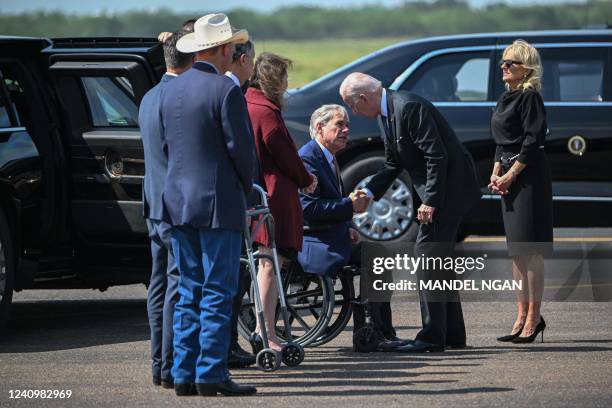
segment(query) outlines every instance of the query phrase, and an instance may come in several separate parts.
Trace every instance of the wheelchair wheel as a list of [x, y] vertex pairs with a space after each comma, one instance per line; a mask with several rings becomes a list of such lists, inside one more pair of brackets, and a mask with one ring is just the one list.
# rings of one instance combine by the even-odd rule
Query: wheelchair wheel
[[273, 349], [268, 348], [262, 350], [257, 354], [256, 359], [256, 363], [257, 367], [266, 372], [273, 371], [277, 370], [280, 366], [281, 360], [281, 354], [277, 351]]
[[285, 365], [291, 367], [298, 366], [304, 359], [304, 350], [302, 346], [296, 343], [291, 342], [283, 346], [281, 353], [282, 360]]
[[375, 352], [382, 338], [380, 333], [373, 329], [371, 324], [360, 329], [354, 333], [353, 338], [353, 345], [354, 351], [367, 353], [368, 352]]
[[334, 303], [334, 310], [331, 318], [325, 330], [313, 341], [309, 343], [309, 347], [316, 347], [327, 343], [337, 337], [345, 328], [350, 320], [352, 314], [353, 308], [352, 302], [355, 297], [355, 292], [353, 282], [353, 275], [350, 273], [344, 273], [337, 278], [333, 280], [334, 294], [335, 294]]
[[283, 319], [280, 313], [280, 306], [277, 310], [277, 318], [276, 331], [279, 338], [286, 342], [294, 342], [304, 347], [323, 332], [326, 328], [333, 311], [333, 288], [331, 280], [325, 277], [305, 273], [300, 270], [291, 268], [283, 278], [288, 318], [291, 330], [291, 339], [285, 332]]
[[[283, 319], [280, 313], [280, 307], [277, 307], [276, 318], [276, 333], [280, 340], [286, 342], [293, 342], [303, 346], [310, 340], [319, 336], [326, 327], [333, 311], [333, 289], [331, 279], [301, 272], [291, 267], [287, 270], [282, 270], [283, 283], [291, 332], [291, 340], [285, 333]], [[253, 286], [246, 294], [243, 299], [238, 318], [238, 329], [241, 336], [247, 340], [256, 327], [255, 307], [253, 298], [254, 294]]]

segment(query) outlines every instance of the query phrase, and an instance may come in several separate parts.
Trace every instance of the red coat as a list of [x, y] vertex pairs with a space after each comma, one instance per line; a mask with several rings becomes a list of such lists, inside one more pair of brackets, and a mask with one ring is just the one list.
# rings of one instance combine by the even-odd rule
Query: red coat
[[[275, 240], [277, 248], [289, 248], [301, 251], [303, 234], [303, 216], [298, 189], [309, 186], [312, 180], [297, 152], [297, 148], [286, 127], [279, 107], [265, 97], [262, 91], [252, 87], [247, 90], [245, 97], [252, 125], [256, 148], [266, 189], [269, 196], [269, 204], [275, 223]], [[270, 246], [269, 238], [265, 229], [261, 228], [254, 238], [255, 242]]]

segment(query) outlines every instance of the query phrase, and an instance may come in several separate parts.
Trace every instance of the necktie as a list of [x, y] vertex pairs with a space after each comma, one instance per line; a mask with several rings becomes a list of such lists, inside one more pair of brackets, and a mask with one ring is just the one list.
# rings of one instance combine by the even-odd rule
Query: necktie
[[389, 139], [392, 137], [389, 125], [388, 118], [382, 115], [381, 116], [381, 120], [385, 131]]
[[336, 178], [337, 184], [340, 192], [343, 194], [343, 185], [342, 183], [340, 169], [336, 159], [334, 155], [334, 157], [332, 161]]

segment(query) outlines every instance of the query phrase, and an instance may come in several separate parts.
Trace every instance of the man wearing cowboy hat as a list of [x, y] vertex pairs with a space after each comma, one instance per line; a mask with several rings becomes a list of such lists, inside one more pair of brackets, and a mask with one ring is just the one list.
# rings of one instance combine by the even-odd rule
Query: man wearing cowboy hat
[[256, 392], [254, 387], [237, 385], [229, 377], [227, 357], [230, 342], [232, 299], [237, 290], [241, 238], [245, 223], [246, 197], [252, 187], [254, 147], [252, 134], [245, 101], [241, 91], [224, 73], [230, 65], [235, 43], [245, 43], [248, 39], [247, 30], [234, 30], [225, 14], [211, 14], [200, 18], [194, 23], [194, 32], [180, 38], [176, 48], [183, 53], [195, 53], [196, 61], [191, 69], [175, 79], [164, 95], [161, 113], [168, 160], [168, 168], [163, 196], [164, 206], [164, 220], [171, 225], [172, 247], [180, 274], [179, 299], [175, 307], [174, 322], [174, 363], [172, 372], [176, 395], [248, 395]]

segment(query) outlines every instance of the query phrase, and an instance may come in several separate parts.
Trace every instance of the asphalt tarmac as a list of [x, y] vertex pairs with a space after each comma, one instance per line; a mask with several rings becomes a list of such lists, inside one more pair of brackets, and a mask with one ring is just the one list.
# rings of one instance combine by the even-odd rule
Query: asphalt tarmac
[[[173, 391], [155, 387], [150, 383], [149, 354], [149, 332], [146, 314], [146, 288], [141, 285], [114, 287], [103, 293], [91, 290], [52, 290], [26, 291], [15, 294], [13, 316], [0, 341], [0, 406], [148, 407], [167, 406], [251, 406], [284, 407], [292, 406], [445, 407], [539, 406], [552, 407], [612, 407], [612, 310], [610, 302], [561, 302], [544, 304], [543, 310], [548, 326], [542, 343], [519, 345], [499, 343], [494, 338], [509, 331], [514, 317], [514, 304], [507, 302], [464, 302], [464, 309], [469, 345], [468, 349], [415, 355], [392, 353], [357, 354], [351, 351], [351, 327], [326, 346], [306, 350], [306, 359], [298, 368], [283, 367], [274, 373], [264, 373], [253, 367], [231, 371], [236, 382], [257, 385], [258, 395], [246, 398], [216, 397], [176, 397]], [[411, 302], [394, 302], [394, 323], [401, 338], [413, 337], [421, 323], [417, 304]], [[16, 390], [71, 390], [71, 397], [62, 399], [15, 399]]]

